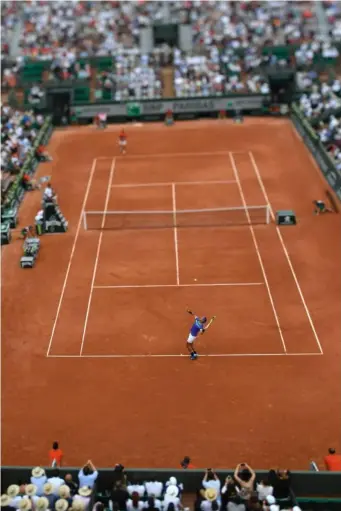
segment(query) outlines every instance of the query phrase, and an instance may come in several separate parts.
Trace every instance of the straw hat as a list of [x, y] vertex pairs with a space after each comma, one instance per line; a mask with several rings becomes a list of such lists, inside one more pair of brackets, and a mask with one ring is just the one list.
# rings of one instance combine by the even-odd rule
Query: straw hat
[[179, 490], [177, 486], [173, 485], [169, 485], [166, 490], [166, 495], [173, 497], [177, 497], [179, 493]]
[[22, 511], [27, 511], [31, 509], [32, 508], [32, 504], [30, 499], [26, 498], [22, 498], [20, 501], [19, 505], [19, 509]]
[[74, 499], [72, 505], [72, 507], [73, 511], [84, 511], [84, 504], [81, 500], [77, 499]]
[[55, 503], [55, 510], [58, 511], [65, 511], [68, 509], [69, 505], [66, 499], [60, 498], [62, 499], [58, 499]]
[[26, 495], [31, 497], [35, 495], [37, 491], [37, 486], [33, 484], [29, 484], [25, 487], [25, 491]]
[[87, 497], [91, 495], [92, 491], [89, 487], [85, 486], [83, 486], [78, 490], [78, 494], [83, 497]]
[[59, 494], [60, 498], [65, 499], [69, 498], [70, 496], [70, 487], [65, 484], [64, 484], [59, 487]]
[[7, 494], [3, 494], [2, 496], [1, 494], [1, 507], [8, 506], [9, 506], [12, 500]]
[[47, 498], [45, 497], [40, 497], [37, 501], [35, 505], [37, 511], [45, 511], [47, 510], [49, 506], [49, 502]]
[[46, 483], [46, 485], [45, 483], [43, 487], [44, 493], [45, 495], [49, 495], [53, 493], [53, 485], [50, 483]]
[[7, 490], [7, 495], [12, 498], [16, 497], [19, 493], [19, 489], [20, 490], [18, 485], [12, 484], [14, 485], [10, 485]]
[[209, 488], [205, 490], [205, 499], [212, 502], [212, 501], [216, 500], [217, 496], [217, 491], [213, 488]]
[[32, 469], [32, 476], [35, 478], [39, 478], [45, 475], [45, 470], [43, 468], [39, 467], [36, 467]]

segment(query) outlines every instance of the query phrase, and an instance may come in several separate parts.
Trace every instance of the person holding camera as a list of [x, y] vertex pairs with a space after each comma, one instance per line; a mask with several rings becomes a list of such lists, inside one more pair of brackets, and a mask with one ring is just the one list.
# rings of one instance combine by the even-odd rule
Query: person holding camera
[[204, 489], [202, 492], [203, 497], [205, 498], [205, 491], [203, 491], [209, 489], [213, 489], [215, 490], [217, 494], [216, 499], [219, 503], [220, 505], [221, 483], [215, 471], [210, 468], [208, 468], [205, 473], [205, 475], [202, 482], [202, 485]]
[[256, 477], [256, 475], [252, 468], [246, 463], [241, 463], [237, 465], [234, 474], [234, 478], [238, 485], [238, 493], [240, 497], [244, 500], [248, 500], [251, 496], [254, 490], [254, 486]]

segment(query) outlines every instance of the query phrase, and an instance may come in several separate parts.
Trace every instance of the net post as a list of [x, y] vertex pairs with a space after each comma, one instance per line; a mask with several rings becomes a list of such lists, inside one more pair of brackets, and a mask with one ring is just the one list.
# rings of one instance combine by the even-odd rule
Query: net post
[[83, 225], [85, 230], [87, 230], [87, 226], [86, 213], [87, 212], [83, 211]]
[[270, 222], [270, 207], [268, 203], [266, 206], [266, 224], [269, 224]]

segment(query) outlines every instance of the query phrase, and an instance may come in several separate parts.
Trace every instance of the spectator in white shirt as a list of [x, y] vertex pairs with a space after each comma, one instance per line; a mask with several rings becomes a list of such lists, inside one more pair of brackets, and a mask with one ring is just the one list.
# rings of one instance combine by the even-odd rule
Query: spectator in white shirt
[[177, 486], [171, 485], [167, 487], [163, 503], [163, 510], [167, 510], [170, 503], [174, 504], [175, 511], [178, 511], [183, 509], [183, 507], [180, 501], [179, 494], [179, 490]]
[[130, 499], [129, 498], [126, 504], [127, 511], [140, 511], [144, 508], [144, 504], [143, 501], [140, 501], [140, 497], [138, 493], [139, 492], [133, 492]]
[[219, 505], [217, 501], [217, 490], [213, 488], [209, 488], [205, 490], [204, 494], [205, 498], [202, 502], [200, 506], [201, 510], [204, 511], [218, 511], [219, 509]]
[[202, 482], [202, 486], [203, 486], [205, 490], [209, 488], [211, 488], [216, 489], [218, 501], [220, 498], [221, 483], [218, 477], [214, 471], [210, 469], [207, 469], [204, 477]]
[[20, 501], [22, 500], [23, 496], [18, 485], [13, 484], [8, 487], [7, 491], [7, 495], [10, 497], [11, 501], [10, 506], [15, 508], [16, 509], [20, 508], [19, 507]]
[[157, 498], [161, 497], [162, 492], [163, 488], [163, 484], [161, 482], [154, 480], [150, 480], [152, 481], [145, 482], [145, 487], [148, 497], [153, 496]]
[[36, 503], [39, 498], [36, 494], [37, 490], [37, 487], [33, 484], [27, 484], [25, 488], [25, 493], [27, 497], [31, 500], [34, 505], [36, 504]]
[[265, 500], [269, 495], [273, 495], [273, 488], [270, 484], [267, 479], [265, 479], [256, 485], [256, 489], [258, 494], [258, 499], [261, 501]]
[[59, 496], [59, 490], [60, 486], [64, 484], [64, 480], [61, 478], [59, 474], [60, 474], [59, 469], [54, 469], [52, 473], [53, 474], [52, 477], [48, 478], [47, 481], [47, 482], [51, 484], [53, 488], [53, 492], [55, 496]]
[[[79, 483], [80, 487], [86, 487], [93, 488], [95, 484], [96, 480], [98, 476], [98, 472], [90, 459], [87, 462], [79, 472], [78, 475]], [[50, 184], [49, 184], [45, 190], [45, 194], [48, 189], [52, 192], [49, 191], [47, 197], [51, 199], [54, 195]]]
[[43, 488], [45, 483], [47, 482], [47, 478], [44, 469], [40, 467], [34, 467], [31, 473], [32, 474], [30, 479], [31, 483], [35, 485], [37, 488], [37, 492], [36, 492], [38, 496], [42, 496], [44, 492]]
[[145, 492], [145, 487], [144, 485], [137, 482], [134, 484], [130, 484], [127, 486], [127, 490], [130, 496], [134, 495], [132, 494], [136, 492], [141, 499], [144, 496]]
[[86, 487], [82, 487], [78, 489], [78, 494], [75, 495], [72, 502], [72, 508], [75, 509], [75, 504], [81, 503], [82, 508], [84, 511], [88, 511], [91, 499], [91, 495], [92, 491], [90, 488]]
[[165, 486], [166, 488], [171, 485], [174, 485], [178, 487], [180, 495], [183, 490], [183, 485], [182, 483], [178, 483], [176, 478], [174, 477], [170, 477], [170, 478], [165, 484]]

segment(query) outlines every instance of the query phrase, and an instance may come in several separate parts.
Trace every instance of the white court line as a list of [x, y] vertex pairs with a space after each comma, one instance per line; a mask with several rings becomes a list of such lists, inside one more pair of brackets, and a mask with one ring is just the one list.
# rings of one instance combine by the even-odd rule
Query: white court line
[[251, 283], [245, 282], [247, 283], [219, 283], [185, 284], [168, 284], [162, 285], [164, 284], [130, 285], [95, 285], [93, 289], [114, 289], [145, 288], [162, 288], [185, 287], [219, 287], [228, 286], [232, 287], [237, 286], [263, 286], [265, 282], [257, 282]]
[[[323, 350], [318, 336], [307, 305], [302, 291], [285, 244], [279, 228], [280, 227], [276, 226], [276, 231], [286, 258], [298, 292], [304, 308], [311, 328], [315, 339], [321, 354], [323, 354]], [[250, 150], [249, 156], [257, 178], [258, 182], [263, 194], [264, 198], [266, 202], [269, 207], [271, 216], [274, 221], [275, 217], [272, 206], [271, 204], [262, 179], [260, 173], [259, 169], [253, 154]]]
[[[163, 158], [191, 157], [195, 157], [196, 156], [200, 157], [207, 156], [217, 156], [222, 155], [220, 156], [228, 155], [230, 151], [218, 151], [212, 152], [189, 152], [169, 153], [137, 154], [128, 154], [120, 156], [116, 156], [116, 158], [125, 159], [136, 159]], [[114, 156], [98, 156], [97, 158], [98, 160], [107, 159], [112, 159]], [[234, 151], [235, 153], [242, 152], [246, 152], [244, 151]]]
[[173, 221], [174, 243], [175, 254], [176, 268], [176, 276], [177, 286], [181, 285], [180, 284], [179, 269], [179, 254], [178, 239], [177, 228], [176, 207], [176, 194], [175, 185], [173, 182], [172, 187], [172, 194], [173, 216]]
[[264, 280], [267, 289], [268, 295], [275, 319], [280, 337], [285, 354], [287, 350], [283, 335], [278, 316], [268, 281], [263, 262], [259, 249], [258, 244], [253, 227], [251, 223], [250, 217], [240, 179], [237, 167], [234, 159], [232, 153], [229, 154], [232, 167], [237, 183], [240, 195], [243, 205], [245, 209], [245, 213], [247, 217], [250, 231], [253, 241]]
[[[102, 355], [89, 355], [50, 355], [49, 358], [78, 358], [82, 359], [89, 358], [114, 358], [118, 359], [131, 358], [176, 358], [188, 358], [188, 354], [132, 354]], [[216, 354], [200, 354], [199, 359], [203, 357], [213, 357], [217, 358], [222, 357], [265, 357], [288, 356], [321, 356], [322, 354], [318, 352], [314, 353], [285, 353], [238, 353]]]
[[199, 185], [222, 184], [234, 184], [237, 182], [234, 180], [224, 180], [220, 181], [194, 181], [166, 182], [162, 182], [140, 183], [120, 184], [116, 184], [112, 185], [112, 188], [122, 188], [155, 187], [171, 186], [174, 184], [178, 186], [181, 185]]
[[77, 242], [79, 236], [80, 230], [82, 223], [83, 216], [91, 185], [97, 161], [96, 157], [93, 161], [89, 177], [85, 194], [81, 209], [74, 240], [72, 247], [70, 256], [64, 280], [60, 297], [53, 326], [52, 331], [49, 342], [46, 355], [48, 357], [50, 352], [56, 328], [57, 323], [59, 316], [63, 300], [68, 279], [74, 255]]
[[87, 308], [84, 325], [81, 344], [80, 351], [80, 356], [82, 354], [86, 332], [90, 310], [94, 286], [97, 270], [99, 259], [100, 250], [102, 242], [103, 234], [103, 230], [105, 225], [106, 213], [108, 206], [110, 196], [111, 186], [114, 174], [116, 162], [116, 158], [113, 158], [111, 166], [106, 196], [104, 210], [103, 218], [102, 219], [101, 230], [98, 242], [96, 256], [91, 284], [90, 291]]

